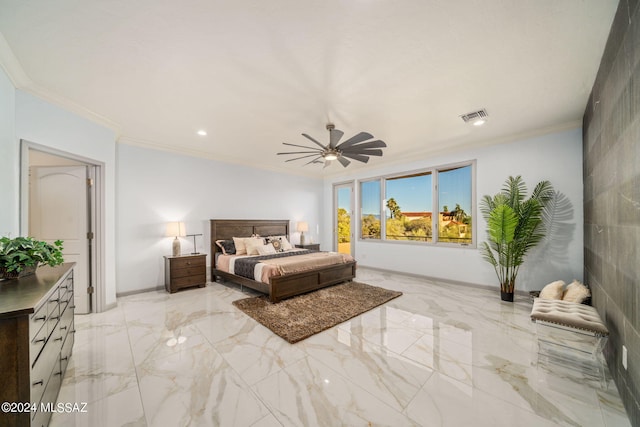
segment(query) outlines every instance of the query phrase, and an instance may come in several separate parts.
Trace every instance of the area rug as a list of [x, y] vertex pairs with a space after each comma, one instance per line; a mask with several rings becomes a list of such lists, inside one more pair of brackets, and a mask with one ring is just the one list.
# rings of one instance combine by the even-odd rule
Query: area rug
[[403, 293], [356, 282], [348, 282], [284, 300], [277, 303], [270, 303], [267, 296], [254, 297], [239, 300], [232, 302], [236, 307], [290, 343], [295, 343], [352, 318], [400, 296]]

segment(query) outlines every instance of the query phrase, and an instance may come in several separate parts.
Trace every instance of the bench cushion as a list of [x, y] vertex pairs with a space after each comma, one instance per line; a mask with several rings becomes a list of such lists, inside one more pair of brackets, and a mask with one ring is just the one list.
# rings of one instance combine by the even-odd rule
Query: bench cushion
[[606, 337], [609, 333], [608, 330], [601, 320], [599, 315], [594, 307], [572, 302], [557, 300], [544, 300], [536, 297], [531, 314], [532, 320], [543, 321], [596, 333]]

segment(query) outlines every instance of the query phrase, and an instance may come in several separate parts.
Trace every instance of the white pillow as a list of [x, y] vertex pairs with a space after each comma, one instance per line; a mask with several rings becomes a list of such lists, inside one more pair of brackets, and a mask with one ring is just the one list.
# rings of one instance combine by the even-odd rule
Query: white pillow
[[261, 238], [248, 238], [244, 240], [247, 255], [258, 255], [258, 252], [259, 253], [257, 248], [264, 245], [264, 240]]
[[279, 236], [281, 240], [281, 245], [283, 250], [289, 250], [294, 248], [288, 240], [287, 237], [283, 235], [284, 236]]
[[565, 282], [561, 280], [550, 283], [545, 286], [540, 293], [539, 297], [542, 299], [553, 300], [561, 300], [563, 296], [563, 289]]
[[265, 245], [259, 246], [257, 247], [257, 251], [259, 255], [265, 255], [276, 254], [277, 252], [274, 246], [270, 243]]
[[563, 295], [562, 300], [571, 302], [581, 303], [590, 296], [590, 291], [585, 285], [575, 279], [571, 284], [568, 285]]

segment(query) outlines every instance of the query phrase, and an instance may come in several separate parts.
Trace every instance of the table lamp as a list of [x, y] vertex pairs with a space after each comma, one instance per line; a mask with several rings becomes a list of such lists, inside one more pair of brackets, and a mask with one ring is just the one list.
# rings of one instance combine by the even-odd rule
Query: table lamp
[[166, 235], [175, 237], [172, 244], [172, 256], [179, 256], [181, 252], [180, 243], [179, 237], [183, 237], [186, 235], [184, 222], [171, 222], [167, 224], [167, 228]]
[[308, 231], [308, 223], [303, 221], [297, 223], [297, 227], [296, 230], [300, 232], [300, 245], [305, 245], [305, 239], [304, 232]]

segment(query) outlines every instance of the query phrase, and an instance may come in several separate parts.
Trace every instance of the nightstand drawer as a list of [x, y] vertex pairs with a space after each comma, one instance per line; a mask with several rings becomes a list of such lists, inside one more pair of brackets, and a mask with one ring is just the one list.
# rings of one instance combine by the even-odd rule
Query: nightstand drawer
[[201, 275], [202, 273], [202, 268], [201, 266], [199, 267], [192, 267], [188, 268], [174, 269], [172, 266], [171, 273], [171, 277], [172, 279], [176, 279], [186, 277], [197, 275]]
[[196, 257], [176, 258], [171, 259], [171, 270], [178, 269], [183, 269], [193, 267], [201, 267], [205, 266], [205, 257], [204, 256], [200, 257]]
[[195, 285], [206, 284], [206, 274], [200, 274], [202, 275], [184, 277], [173, 279], [172, 278], [171, 285], [178, 288]]

